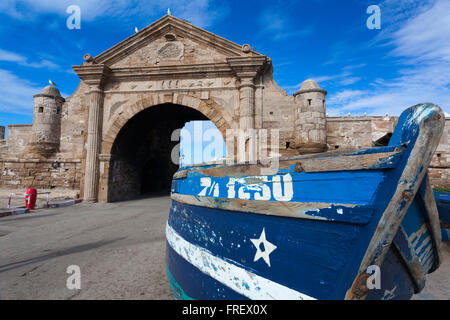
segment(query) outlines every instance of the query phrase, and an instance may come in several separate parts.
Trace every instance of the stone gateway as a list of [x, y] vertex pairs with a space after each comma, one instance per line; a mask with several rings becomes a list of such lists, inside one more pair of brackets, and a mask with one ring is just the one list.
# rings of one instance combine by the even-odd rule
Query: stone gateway
[[[8, 125], [8, 139], [4, 140], [4, 127], [0, 128], [0, 160], [1, 172], [0, 185], [4, 188], [65, 188], [79, 190], [84, 201], [98, 201], [107, 202], [130, 199], [147, 192], [168, 191], [173, 173], [178, 169], [169, 159], [175, 143], [171, 141], [171, 132], [192, 120], [211, 120], [225, 138], [226, 129], [280, 129], [279, 152], [283, 157], [306, 153], [369, 147], [388, 139], [396, 124], [397, 117], [325, 117], [326, 93], [314, 80], [306, 80], [293, 96], [289, 96], [274, 82], [271, 58], [251, 50], [249, 45], [238, 45], [173, 16], [167, 15], [94, 58], [86, 53], [84, 64], [72, 67], [81, 79], [78, 89], [65, 100], [55, 87], [49, 86], [35, 96], [33, 125]], [[446, 128], [430, 169], [430, 177], [434, 186], [450, 188], [450, 168], [449, 119], [446, 119]]]

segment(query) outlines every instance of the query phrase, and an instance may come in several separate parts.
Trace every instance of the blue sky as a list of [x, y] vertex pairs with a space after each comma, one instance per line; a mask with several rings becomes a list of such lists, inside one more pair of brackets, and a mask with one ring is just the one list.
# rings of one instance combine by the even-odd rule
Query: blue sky
[[[408, 106], [422, 102], [432, 102], [441, 106], [448, 115], [450, 108], [450, 0], [425, 0], [421, 1], [401, 0], [368, 1], [364, 0], [255, 1], [177, 0], [162, 1], [130, 0], [1, 0], [0, 8], [0, 125], [32, 122], [33, 94], [39, 93], [51, 78], [65, 96], [72, 94], [80, 81], [70, 67], [83, 63], [83, 54], [97, 55], [134, 33], [135, 26], [141, 29], [166, 14], [168, 6], [174, 15], [239, 44], [248, 43], [259, 52], [273, 58], [275, 81], [290, 94], [298, 90], [303, 79], [314, 78], [327, 92], [327, 111], [329, 115], [362, 115], [365, 111], [369, 115], [397, 115]], [[81, 30], [70, 30], [66, 27], [67, 7], [73, 3], [81, 7]], [[381, 10], [381, 30], [369, 30], [366, 25], [368, 5], [378, 5]]]

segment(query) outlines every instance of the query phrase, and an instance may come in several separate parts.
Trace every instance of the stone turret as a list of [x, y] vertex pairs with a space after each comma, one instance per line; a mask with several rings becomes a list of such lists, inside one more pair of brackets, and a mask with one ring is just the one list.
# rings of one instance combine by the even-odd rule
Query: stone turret
[[36, 150], [40, 154], [46, 156], [56, 152], [59, 148], [60, 140], [61, 118], [61, 112], [62, 106], [65, 100], [60, 94], [59, 90], [55, 87], [51, 86], [46, 86], [41, 93], [34, 96], [34, 115], [32, 129], [31, 147]]
[[327, 135], [326, 122], [325, 99], [327, 92], [319, 87], [317, 83], [312, 79], [308, 79], [302, 83], [300, 90], [295, 93], [294, 95], [296, 106], [295, 124], [296, 134], [295, 146], [299, 153], [303, 154], [323, 152], [327, 150]]

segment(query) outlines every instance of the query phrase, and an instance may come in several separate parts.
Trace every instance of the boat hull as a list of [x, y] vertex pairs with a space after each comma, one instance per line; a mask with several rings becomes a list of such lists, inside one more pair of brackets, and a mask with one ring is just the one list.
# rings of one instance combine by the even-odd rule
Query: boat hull
[[[344, 282], [351, 283], [350, 269], [357, 270], [361, 260], [358, 249], [364, 230], [349, 224], [336, 224], [332, 222], [318, 222], [311, 220], [267, 216], [192, 206], [173, 201], [170, 218], [167, 227], [167, 242], [166, 263], [174, 297], [178, 299], [307, 299], [344, 299], [346, 292]], [[398, 250], [393, 245], [380, 269], [381, 279], [380, 287], [370, 291], [367, 299], [408, 299], [414, 294], [415, 288]], [[263, 229], [267, 240], [278, 247], [269, 255], [270, 267], [263, 258], [254, 261], [257, 249], [251, 240], [259, 238]]]
[[261, 174], [263, 165], [204, 165], [184, 168], [176, 173], [172, 185], [172, 205], [166, 230], [167, 246], [167, 273], [175, 298], [187, 299], [407, 299], [424, 288], [426, 274], [437, 269], [440, 263], [440, 245], [441, 237], [435, 200], [426, 174], [429, 163], [442, 133], [443, 123], [442, 111], [434, 105], [419, 105], [406, 110], [400, 118], [390, 146], [349, 152], [301, 156], [281, 160], [277, 172]]

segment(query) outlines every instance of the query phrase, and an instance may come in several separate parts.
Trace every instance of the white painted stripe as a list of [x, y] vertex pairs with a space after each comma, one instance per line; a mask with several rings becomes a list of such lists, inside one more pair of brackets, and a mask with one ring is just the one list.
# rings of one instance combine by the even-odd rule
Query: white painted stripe
[[202, 272], [242, 295], [254, 300], [316, 300], [316, 299], [275, 282], [257, 275], [213, 255], [212, 253], [205, 249], [190, 243], [184, 239], [167, 223], [166, 228], [166, 238], [171, 247], [183, 258]]

